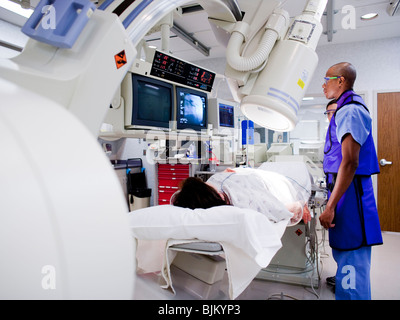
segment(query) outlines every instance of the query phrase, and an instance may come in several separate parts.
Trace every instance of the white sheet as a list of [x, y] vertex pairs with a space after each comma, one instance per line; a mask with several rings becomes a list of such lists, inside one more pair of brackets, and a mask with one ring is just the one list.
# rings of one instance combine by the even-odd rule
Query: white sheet
[[[229, 299], [236, 299], [247, 287], [262, 269], [268, 266], [273, 257], [280, 248], [280, 247], [265, 249], [263, 251], [264, 266], [260, 266], [256, 261], [244, 252], [228, 243], [224, 242], [219, 242], [223, 248], [226, 262], [229, 284]], [[189, 243], [203, 240], [176, 240], [170, 239], [166, 245], [165, 262], [162, 269], [162, 275], [164, 282], [160, 284], [164, 288], [170, 288], [174, 292], [170, 271], [170, 265], [175, 257], [176, 251], [170, 249], [170, 247], [178, 244]], [[281, 238], [287, 226], [287, 221], [282, 221], [275, 224], [277, 234], [279, 238]], [[208, 254], [213, 255], [214, 251]]]
[[289, 180], [289, 181], [296, 190], [297, 193], [296, 198], [301, 199], [308, 200], [311, 194], [311, 186], [313, 182], [313, 178], [308, 170], [308, 167], [305, 162], [295, 161], [282, 161], [280, 162], [266, 162], [261, 165], [257, 170], [271, 171], [280, 174]]
[[282, 175], [273, 172], [249, 168], [235, 168], [235, 172], [221, 172], [210, 177], [206, 182], [219, 191], [227, 194], [233, 205], [242, 208], [250, 208], [264, 214], [271, 220], [275, 222], [283, 220], [289, 219], [294, 215], [287, 209], [286, 204], [291, 204], [297, 201], [295, 190], [287, 178]]
[[[165, 287], [173, 288], [170, 275], [169, 268], [173, 254], [169, 248], [172, 244], [189, 242], [193, 240], [211, 241], [220, 243], [224, 249], [229, 281], [230, 298], [235, 299], [248, 285], [262, 268], [266, 267], [276, 253], [281, 247], [281, 238], [289, 220], [285, 220], [278, 223], [273, 223], [261, 213], [250, 209], [244, 209], [231, 206], [223, 206], [206, 209], [197, 209], [193, 210], [169, 205], [163, 205], [137, 210], [128, 214], [133, 234], [140, 241], [147, 240], [140, 245], [154, 245], [158, 239], [158, 248], [165, 243], [165, 255], [160, 258], [160, 250], [147, 250], [139, 247], [137, 253], [138, 262], [143, 272], [154, 272], [159, 266], [165, 281]], [[179, 241], [171, 241], [167, 243], [167, 239], [174, 239]]]

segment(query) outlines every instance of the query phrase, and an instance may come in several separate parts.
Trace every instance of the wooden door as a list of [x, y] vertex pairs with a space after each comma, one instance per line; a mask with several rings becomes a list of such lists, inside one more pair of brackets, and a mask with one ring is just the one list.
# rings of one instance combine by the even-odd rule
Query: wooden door
[[388, 161], [393, 164], [380, 165], [381, 172], [378, 176], [378, 186], [377, 195], [378, 209], [382, 231], [387, 231], [400, 232], [400, 216], [399, 212], [400, 208], [400, 92], [393, 92], [389, 93], [378, 93], [377, 100], [377, 104], [378, 116], [377, 114], [378, 127], [377, 136], [378, 160], [386, 159]]

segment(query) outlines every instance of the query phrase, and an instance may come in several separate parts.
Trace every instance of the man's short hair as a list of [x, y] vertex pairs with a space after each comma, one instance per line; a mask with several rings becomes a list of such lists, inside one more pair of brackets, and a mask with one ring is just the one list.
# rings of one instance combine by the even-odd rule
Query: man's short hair
[[337, 100], [335, 99], [331, 100], [327, 103], [326, 107], [326, 111], [328, 107], [333, 104], [337, 104]]
[[357, 76], [355, 67], [350, 63], [348, 62], [342, 62], [332, 66], [335, 70], [335, 71], [339, 77], [340, 76], [344, 77], [346, 85], [346, 89], [352, 89], [354, 85]]

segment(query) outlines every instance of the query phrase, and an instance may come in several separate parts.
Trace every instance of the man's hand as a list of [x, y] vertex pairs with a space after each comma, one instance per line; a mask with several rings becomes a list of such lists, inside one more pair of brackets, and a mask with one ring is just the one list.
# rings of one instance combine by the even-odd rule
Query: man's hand
[[319, 219], [322, 226], [326, 229], [327, 229], [331, 228], [335, 226], [335, 224], [332, 224], [333, 219], [335, 214], [334, 209], [331, 209], [327, 207], [324, 211], [320, 216]]

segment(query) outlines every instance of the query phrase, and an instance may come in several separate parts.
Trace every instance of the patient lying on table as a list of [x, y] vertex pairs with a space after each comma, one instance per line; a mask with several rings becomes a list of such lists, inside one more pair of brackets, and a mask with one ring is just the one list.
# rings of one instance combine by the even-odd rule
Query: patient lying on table
[[289, 226], [296, 224], [303, 218], [303, 222], [307, 223], [312, 219], [307, 205], [308, 195], [300, 190], [296, 189], [290, 181], [282, 175], [274, 172], [249, 168], [238, 168], [234, 169], [228, 169], [223, 172], [214, 174], [206, 183], [200, 179], [192, 177], [186, 179], [181, 185], [180, 190], [171, 198], [171, 203], [176, 206], [193, 209], [200, 208], [206, 209], [211, 207], [225, 205], [231, 205], [243, 208], [249, 208], [257, 211], [267, 216], [269, 220], [276, 222], [290, 218]]
[[196, 178], [188, 178], [170, 200], [172, 205], [163, 205], [145, 208], [134, 211], [129, 214], [130, 223], [134, 236], [138, 241], [137, 255], [138, 267], [143, 272], [156, 272], [161, 271], [164, 289], [170, 287], [174, 290], [169, 266], [178, 252], [170, 249], [176, 245], [197, 242], [215, 242], [222, 246], [226, 263], [229, 285], [229, 298], [236, 299], [251, 282], [262, 268], [266, 267], [278, 250], [282, 247], [281, 238], [288, 224], [295, 224], [303, 218], [308, 223], [309, 213], [306, 204], [310, 195], [311, 182], [304, 164], [285, 164], [270, 163], [258, 169], [238, 168], [214, 174], [206, 183]]

